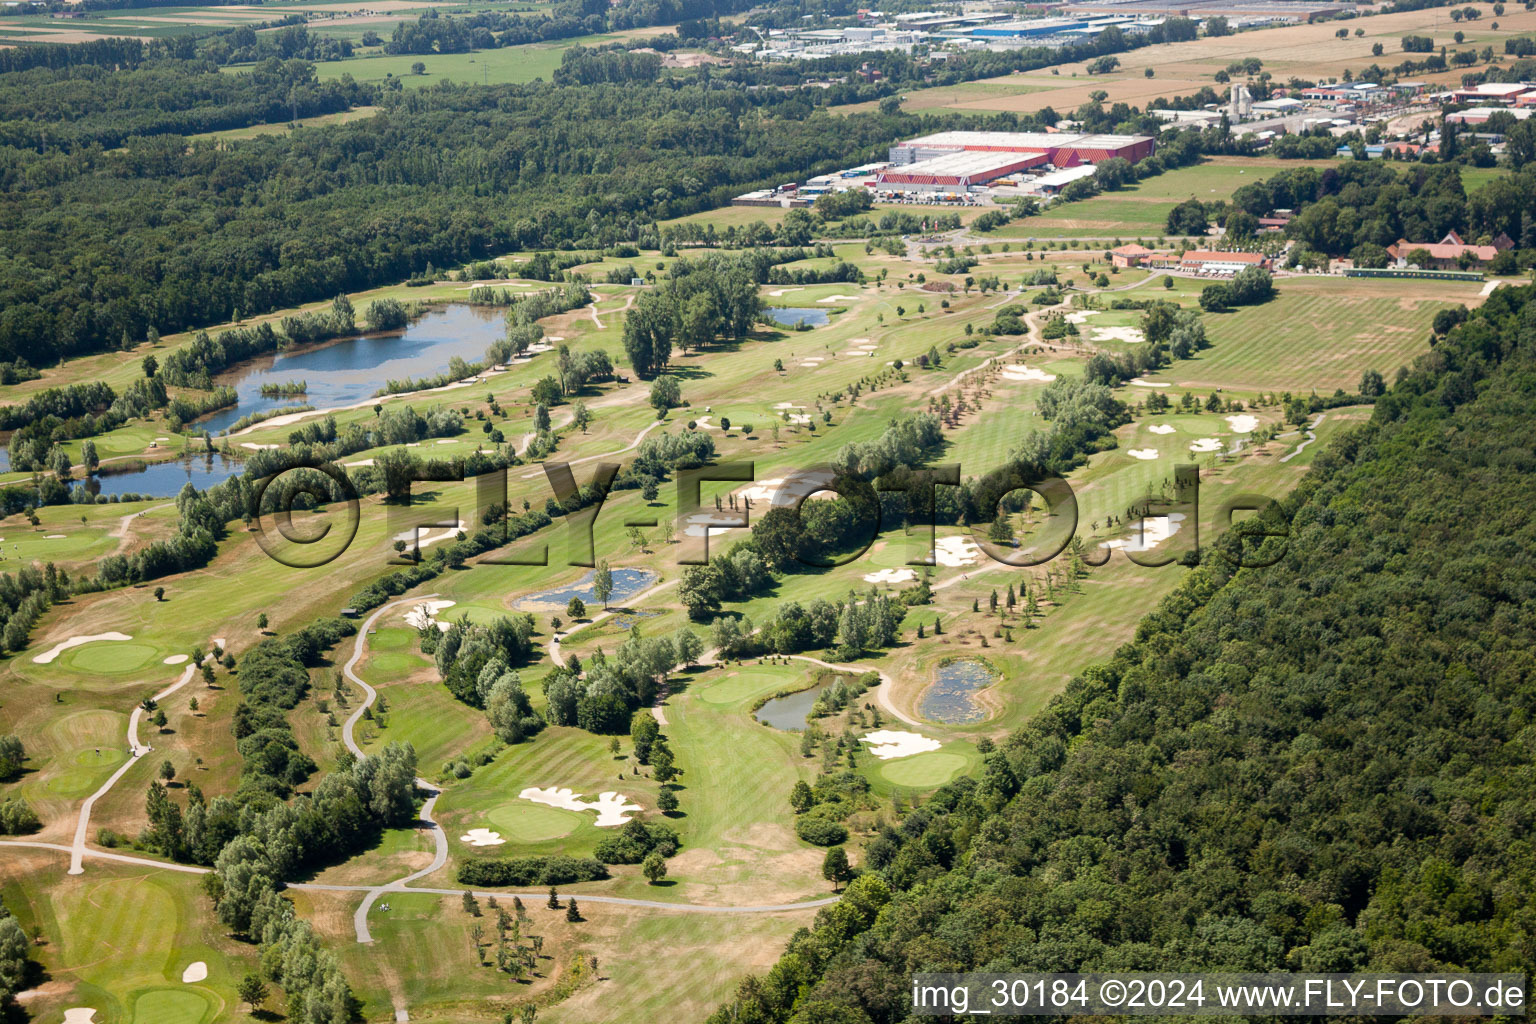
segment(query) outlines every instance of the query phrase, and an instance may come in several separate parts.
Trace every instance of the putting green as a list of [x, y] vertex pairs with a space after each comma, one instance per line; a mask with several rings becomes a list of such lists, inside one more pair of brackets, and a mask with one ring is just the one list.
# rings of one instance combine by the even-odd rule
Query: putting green
[[566, 836], [582, 824], [583, 816], [575, 812], [533, 803], [528, 801], [518, 800], [495, 808], [488, 813], [492, 828], [509, 844], [540, 842]]
[[212, 1007], [204, 995], [194, 990], [153, 989], [138, 996], [133, 1003], [133, 1024], [202, 1024], [213, 1019]]
[[901, 786], [919, 788], [932, 788], [946, 783], [962, 770], [967, 762], [963, 756], [941, 752], [930, 752], [894, 761], [881, 767], [881, 775], [894, 784]]
[[125, 747], [115, 741], [110, 745], [97, 749], [88, 749], [76, 752], [71, 762], [77, 770], [65, 772], [48, 779], [45, 786], [48, 792], [69, 799], [81, 797], [95, 790], [103, 780], [103, 772], [108, 772], [127, 758]]
[[153, 662], [161, 660], [162, 654], [159, 648], [145, 644], [121, 642], [97, 642], [80, 646], [64, 653], [61, 660], [71, 668], [85, 672], [112, 674], [120, 674], [136, 671]]

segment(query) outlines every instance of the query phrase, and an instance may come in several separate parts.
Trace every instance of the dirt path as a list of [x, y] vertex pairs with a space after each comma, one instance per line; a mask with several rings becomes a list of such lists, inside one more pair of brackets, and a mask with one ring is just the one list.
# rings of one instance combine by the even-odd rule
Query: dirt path
[[114, 554], [123, 554], [131, 542], [130, 529], [132, 521], [137, 518], [162, 509], [174, 507], [175, 502], [166, 502], [121, 517], [117, 527], [109, 534], [120, 542]]

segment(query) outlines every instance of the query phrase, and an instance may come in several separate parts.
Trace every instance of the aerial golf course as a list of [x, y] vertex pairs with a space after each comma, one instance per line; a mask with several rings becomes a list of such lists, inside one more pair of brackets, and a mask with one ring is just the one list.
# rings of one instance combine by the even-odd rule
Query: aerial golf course
[[[959, 238], [974, 258], [969, 272], [941, 273], [942, 250], [897, 254], [848, 240], [779, 267], [788, 275], [849, 263], [858, 280], [753, 284], [750, 328], [671, 353], [662, 372], [679, 390], [669, 402], [626, 360], [626, 322], [644, 311], [678, 259], [706, 259], [706, 250], [591, 257], [563, 273], [590, 282], [590, 301], [536, 319], [537, 341], [454, 381], [271, 417], [207, 439], [154, 413], [93, 438], [98, 453], [181, 467], [189, 485], [147, 494], [120, 480], [110, 501], [49, 505], [0, 518], [0, 572], [95, 577], [104, 563], [172, 543], [198, 494], [237, 485], [240, 466], [347, 435], [371, 439], [331, 461], [358, 484], [356, 501], [300, 500], [279, 528], [271, 511], [221, 523], [201, 567], [59, 593], [0, 664], [0, 732], [21, 739], [26, 755], [0, 797], [26, 803], [37, 823], [0, 840], [0, 894], [32, 942], [39, 973], [23, 1003], [36, 1020], [105, 1024], [203, 1024], [249, 1013], [247, 977], [266, 977], [265, 1012], [285, 1013], [285, 988], [262, 968], [261, 938], [229, 923], [229, 858], [204, 857], [190, 837], [213, 831], [220, 797], [265, 809], [312, 799], [330, 777], [400, 766], [408, 802], [352, 846], [301, 849], [274, 885], [350, 983], [362, 1020], [498, 1021], [531, 1006], [541, 1022], [701, 1019], [842, 894], [871, 841], [957, 778], [983, 771], [993, 747], [1133, 634], [1139, 619], [1179, 585], [1185, 569], [1152, 556], [1218, 537], [1225, 493], [1284, 498], [1327, 442], [1370, 416], [1349, 399], [1367, 370], [1389, 374], [1428, 350], [1429, 322], [1440, 308], [1482, 301], [1480, 284], [1446, 284], [1429, 299], [1411, 283], [1279, 274], [1267, 304], [1202, 314], [1199, 283], [1140, 270], [1112, 273], [1102, 248], [1007, 239]], [[939, 435], [923, 458], [977, 478], [1007, 464], [1094, 358], [1143, 348], [1146, 310], [1120, 300], [1161, 300], [1203, 326], [1203, 348], [1083, 398], [1121, 410], [1065, 474], [1078, 502], [1071, 551], [1043, 565], [1008, 566], [983, 549], [1021, 549], [1056, 522], [1039, 504], [1007, 503], [968, 523], [892, 520], [852, 537], [822, 566], [745, 562], [727, 578], [683, 560], [707, 541], [712, 566], [744, 542], [785, 544], [731, 518], [839, 502], [804, 474], [889, 448], [902, 421], [929, 416]], [[188, 333], [62, 365], [8, 391], [10, 402], [94, 378], [122, 388], [196, 341]], [[403, 332], [468, 300], [472, 283], [446, 270], [434, 284], [349, 295], [361, 323], [373, 303], [405, 297], [419, 306]], [[604, 464], [647, 460], [650, 481], [619, 479], [599, 504], [560, 506], [545, 465], [563, 461], [584, 488]], [[702, 483], [697, 507], [681, 507], [682, 448], [699, 435], [713, 464], [751, 462], [751, 476]], [[602, 351], [613, 368], [556, 395], [543, 382]], [[473, 348], [502, 340], [513, 303], [481, 309]], [[317, 568], [278, 561], [323, 532], [336, 550]], [[529, 296], [553, 285], [509, 276], [535, 254], [504, 253], [502, 288]], [[283, 668], [273, 655], [320, 622], [338, 624]], [[1175, 504], [1175, 466], [1199, 475], [1199, 510]], [[529, 530], [472, 552], [473, 537], [511, 520]], [[403, 459], [422, 470], [405, 498], [384, 471]], [[644, 285], [606, 283], [625, 264], [652, 275]], [[384, 424], [421, 422], [412, 440], [386, 440]], [[494, 455], [506, 482], [464, 469]], [[233, 473], [210, 467], [209, 449], [234, 461]], [[0, 484], [24, 485], [32, 473], [4, 472]]]

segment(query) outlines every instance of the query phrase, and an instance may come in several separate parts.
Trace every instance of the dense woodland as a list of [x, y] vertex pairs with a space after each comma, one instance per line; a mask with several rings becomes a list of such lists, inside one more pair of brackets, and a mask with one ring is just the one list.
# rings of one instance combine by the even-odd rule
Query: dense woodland
[[[650, 85], [443, 87], [392, 96], [382, 116], [293, 135], [256, 138], [235, 147], [186, 142], [179, 136], [130, 137], [120, 151], [0, 149], [0, 248], [0, 362], [50, 363], [59, 358], [142, 340], [151, 327], [164, 332], [310, 301], [409, 277], [430, 265], [455, 265], [509, 250], [570, 245], [593, 248], [636, 238], [650, 221], [720, 204], [741, 188], [866, 157], [916, 122], [912, 118], [875, 114], [833, 119], [777, 94], [751, 95], [739, 89], [672, 81]], [[202, 76], [185, 67], [189, 87]]]
[[1372, 423], [1337, 440], [1267, 524], [1290, 533], [1274, 567], [1238, 572], [1214, 554], [1140, 626], [1135, 641], [1079, 677], [1039, 716], [989, 755], [979, 776], [955, 781], [868, 844], [863, 875], [840, 906], [825, 910], [766, 977], [749, 979], [713, 1022], [892, 1022], [906, 1019], [912, 971], [1184, 970], [1423, 971], [1442, 969], [1529, 972], [1536, 963], [1536, 868], [1528, 838], [1535, 819], [1536, 583], [1532, 431], [1536, 421], [1536, 288], [1499, 290], [1378, 401]]

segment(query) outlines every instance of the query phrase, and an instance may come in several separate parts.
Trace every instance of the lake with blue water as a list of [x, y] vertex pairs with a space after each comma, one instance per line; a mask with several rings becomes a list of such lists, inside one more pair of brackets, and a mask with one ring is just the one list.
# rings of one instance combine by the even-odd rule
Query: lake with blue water
[[[375, 396], [390, 379], [433, 377], [446, 371], [454, 355], [472, 364], [483, 360], [487, 347], [504, 334], [504, 314], [500, 309], [456, 304], [430, 310], [401, 331], [361, 335], [250, 360], [219, 375], [215, 383], [235, 388], [239, 404], [199, 420], [195, 426], [217, 434], [251, 413], [304, 404], [324, 409], [356, 404]], [[260, 386], [303, 380], [308, 386], [303, 395], [262, 396]]]

